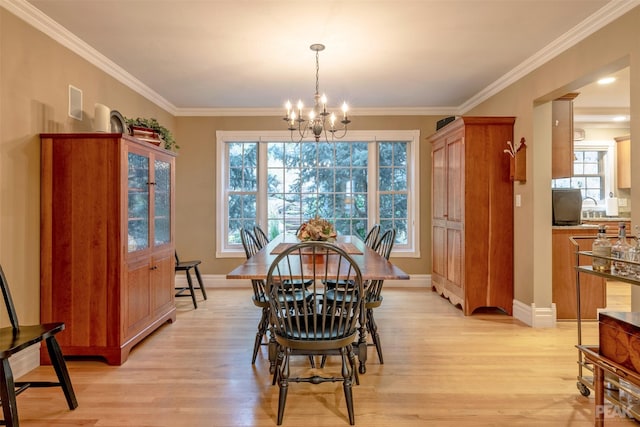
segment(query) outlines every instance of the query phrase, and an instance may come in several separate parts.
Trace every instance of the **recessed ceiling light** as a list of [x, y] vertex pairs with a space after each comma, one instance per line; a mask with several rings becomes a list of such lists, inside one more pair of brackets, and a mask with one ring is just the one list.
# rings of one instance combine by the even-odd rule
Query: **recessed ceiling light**
[[599, 84], [604, 85], [613, 83], [616, 79], [615, 77], [607, 77], [600, 79], [596, 82]]
[[628, 120], [626, 116], [617, 116], [612, 119], [612, 120], [616, 122], [621, 122], [626, 121]]

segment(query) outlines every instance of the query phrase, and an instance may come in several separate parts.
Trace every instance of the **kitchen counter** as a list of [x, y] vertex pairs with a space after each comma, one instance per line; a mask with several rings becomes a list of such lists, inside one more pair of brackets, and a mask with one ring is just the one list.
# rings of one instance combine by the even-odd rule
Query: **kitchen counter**
[[610, 231], [613, 227], [617, 227], [618, 223], [623, 222], [627, 224], [627, 232], [630, 227], [630, 223], [631, 219], [627, 217], [602, 217], [600, 218], [588, 218], [582, 219], [583, 223], [579, 225], [565, 226], [552, 226], [552, 229], [565, 230], [582, 230], [594, 228], [598, 228], [599, 225], [605, 225]]
[[578, 225], [562, 226], [552, 226], [553, 231], [554, 230], [578, 230], [593, 229], [597, 229], [599, 225], [595, 224], [594, 224], [587, 223]]
[[583, 221], [592, 222], [627, 222], [631, 221], [631, 217], [601, 217], [599, 218], [584, 218]]

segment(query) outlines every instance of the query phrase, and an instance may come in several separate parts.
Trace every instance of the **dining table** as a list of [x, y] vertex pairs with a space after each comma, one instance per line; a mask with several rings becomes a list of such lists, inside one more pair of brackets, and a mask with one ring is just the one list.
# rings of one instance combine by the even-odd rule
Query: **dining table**
[[[409, 275], [367, 245], [357, 235], [338, 235], [333, 243], [348, 253], [358, 266], [360, 268], [363, 282], [378, 280], [409, 280]], [[274, 238], [256, 254], [246, 260], [226, 275], [226, 279], [266, 280], [269, 268], [278, 255], [287, 247], [300, 242], [294, 234], [284, 233]], [[366, 328], [361, 324], [358, 340], [355, 346], [359, 361], [359, 372], [364, 374], [366, 370], [367, 351]], [[269, 356], [272, 369], [275, 365], [275, 360], [271, 360], [274, 352], [270, 349]]]

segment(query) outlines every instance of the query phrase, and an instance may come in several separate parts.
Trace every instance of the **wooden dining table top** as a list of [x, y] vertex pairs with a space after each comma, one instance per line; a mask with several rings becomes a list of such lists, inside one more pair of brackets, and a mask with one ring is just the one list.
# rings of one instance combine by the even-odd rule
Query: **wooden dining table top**
[[[409, 280], [409, 275], [370, 248], [357, 236], [345, 235], [338, 235], [335, 244], [346, 251], [350, 255], [360, 268], [363, 280]], [[226, 275], [226, 279], [249, 279], [266, 280], [269, 267], [278, 255], [289, 245], [299, 242], [293, 234], [281, 234], [272, 240], [256, 254], [234, 269]]]

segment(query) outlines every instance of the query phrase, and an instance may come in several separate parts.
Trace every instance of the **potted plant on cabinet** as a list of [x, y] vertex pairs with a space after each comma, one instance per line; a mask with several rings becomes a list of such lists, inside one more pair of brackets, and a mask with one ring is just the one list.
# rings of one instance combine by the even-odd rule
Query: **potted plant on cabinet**
[[135, 127], [148, 129], [156, 133], [160, 138], [164, 145], [165, 149], [174, 151], [180, 148], [172, 134], [167, 128], [163, 126], [154, 118], [147, 119], [138, 117], [134, 119], [125, 117], [125, 121], [130, 129], [130, 133], [133, 134], [133, 129]]

